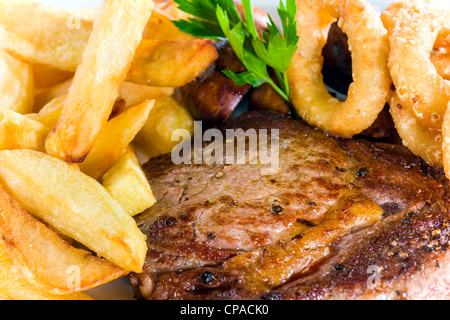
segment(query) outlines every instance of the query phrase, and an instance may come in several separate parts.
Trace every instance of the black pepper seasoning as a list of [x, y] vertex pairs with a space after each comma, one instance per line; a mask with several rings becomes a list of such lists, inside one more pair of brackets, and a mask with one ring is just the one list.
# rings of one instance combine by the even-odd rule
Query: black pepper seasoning
[[272, 206], [272, 210], [271, 208], [272, 213], [277, 214], [281, 214], [284, 209], [284, 208], [279, 205], [276, 205]]
[[215, 279], [215, 275], [213, 273], [209, 272], [205, 271], [207, 272], [203, 272], [200, 277], [203, 283], [205, 284], [209, 284]]
[[356, 175], [356, 177], [364, 177], [367, 173], [367, 168], [362, 168], [360, 169], [359, 169]]
[[336, 264], [338, 265], [333, 266], [333, 269], [336, 271], [340, 271], [344, 270], [344, 266], [340, 264]]

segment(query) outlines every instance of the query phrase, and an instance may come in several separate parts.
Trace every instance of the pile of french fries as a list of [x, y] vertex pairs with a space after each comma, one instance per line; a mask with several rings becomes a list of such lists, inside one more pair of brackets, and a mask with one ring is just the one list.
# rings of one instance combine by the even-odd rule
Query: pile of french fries
[[178, 30], [171, 21], [186, 17], [172, 1], [130, 0], [105, 0], [100, 8], [64, 11], [26, 0], [0, 0], [0, 299], [91, 299], [84, 291], [97, 287], [133, 272], [141, 272], [147, 251], [146, 239], [137, 226], [133, 217], [152, 206], [156, 201], [138, 158], [143, 151], [149, 157], [170, 152], [174, 145], [170, 134], [177, 129], [193, 130], [193, 119], [174, 95], [175, 89], [185, 85], [195, 79], [217, 59], [217, 50], [210, 40], [196, 39]]

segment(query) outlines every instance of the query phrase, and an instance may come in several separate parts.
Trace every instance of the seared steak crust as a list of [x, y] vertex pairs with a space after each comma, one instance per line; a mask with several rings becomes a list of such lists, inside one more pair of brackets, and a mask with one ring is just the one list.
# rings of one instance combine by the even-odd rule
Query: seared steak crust
[[267, 113], [248, 113], [224, 125], [221, 130], [229, 128], [280, 129], [280, 170], [270, 175], [262, 175], [263, 165], [174, 165], [169, 154], [150, 160], [144, 167], [158, 203], [136, 218], [139, 226], [146, 235], [149, 249], [143, 274], [130, 274], [137, 298], [149, 299], [300, 299], [419, 298], [448, 297], [447, 254], [449, 232], [448, 217], [448, 182], [441, 171], [430, 166], [401, 146], [352, 139], [342, 140], [334, 139], [297, 121], [284, 116]]

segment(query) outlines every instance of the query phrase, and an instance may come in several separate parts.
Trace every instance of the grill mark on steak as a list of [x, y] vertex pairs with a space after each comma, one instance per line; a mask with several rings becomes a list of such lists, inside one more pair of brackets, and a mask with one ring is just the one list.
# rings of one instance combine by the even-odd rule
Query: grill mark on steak
[[[448, 183], [442, 171], [425, 163], [402, 146], [376, 143], [355, 139], [334, 139], [297, 121], [281, 115], [254, 112], [245, 114], [220, 128], [280, 129], [280, 171], [270, 176], [262, 176], [260, 165], [173, 165], [168, 154], [150, 160], [144, 168], [158, 202], [153, 207], [136, 217], [140, 229], [147, 235], [148, 253], [143, 273], [129, 275], [137, 297], [148, 299], [295, 299], [411, 298], [448, 292], [445, 277], [449, 231], [448, 222]], [[311, 261], [305, 264], [300, 262], [312, 252], [306, 253], [294, 246], [312, 237], [307, 233], [316, 230], [322, 242], [327, 243], [325, 235], [338, 227], [321, 229], [334, 207], [349, 197], [375, 206], [383, 216], [366, 223], [352, 223], [335, 237], [322, 254], [310, 254]], [[368, 269], [371, 265], [381, 267], [381, 288], [368, 289]], [[213, 274], [208, 283], [203, 282], [205, 272]], [[260, 273], [253, 271], [258, 265], [262, 268]], [[273, 212], [273, 205], [283, 208]], [[442, 267], [436, 269], [436, 262]], [[287, 267], [293, 268], [285, 273]]]

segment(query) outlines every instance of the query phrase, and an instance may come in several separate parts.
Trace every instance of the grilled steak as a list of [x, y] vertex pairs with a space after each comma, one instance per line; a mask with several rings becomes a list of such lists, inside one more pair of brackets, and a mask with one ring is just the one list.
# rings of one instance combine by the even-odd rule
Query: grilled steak
[[170, 155], [164, 155], [150, 160], [144, 167], [158, 202], [153, 207], [136, 217], [140, 229], [147, 235], [148, 253], [143, 273], [129, 275], [137, 297], [143, 299], [311, 299], [408, 298], [413, 299], [449, 297], [450, 287], [448, 244], [450, 233], [448, 221], [448, 206], [449, 184], [441, 171], [427, 164], [400, 145], [377, 143], [359, 139], [334, 139], [297, 121], [281, 115], [254, 112], [245, 114], [225, 124], [220, 130], [231, 128], [279, 129], [279, 170], [268, 175], [262, 164], [231, 165], [173, 164]]

